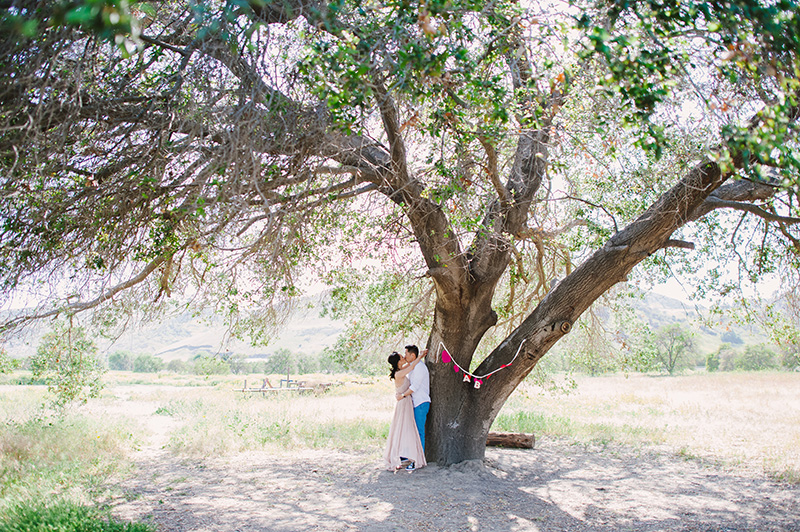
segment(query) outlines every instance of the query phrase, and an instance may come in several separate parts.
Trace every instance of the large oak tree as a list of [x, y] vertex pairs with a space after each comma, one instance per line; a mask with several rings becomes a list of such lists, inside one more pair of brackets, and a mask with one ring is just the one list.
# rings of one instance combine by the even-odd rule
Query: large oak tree
[[[779, 268], [798, 271], [798, 88], [800, 28], [795, 1], [535, 3], [462, 1], [258, 0], [141, 2], [13, 0], [0, 3], [0, 165], [0, 273], [7, 296], [54, 287], [38, 311], [7, 321], [5, 331], [32, 318], [116, 308], [128, 302], [156, 306], [174, 291], [227, 314], [234, 328], [255, 330], [263, 318], [274, 318], [281, 300], [295, 294], [303, 271], [336, 278], [342, 263], [357, 258], [388, 259], [412, 243], [416, 256], [400, 255], [392, 265], [420, 278], [406, 283], [429, 288], [432, 405], [428, 421], [427, 458], [445, 464], [483, 457], [488, 429], [509, 395], [589, 307], [642, 263], [662, 268], [683, 256], [705, 257], [722, 249], [739, 249], [744, 273]], [[480, 376], [503, 367], [477, 389], [442, 360], [439, 345], [446, 345], [456, 363]], [[501, 322], [510, 328], [482, 360], [473, 362], [477, 347]]]

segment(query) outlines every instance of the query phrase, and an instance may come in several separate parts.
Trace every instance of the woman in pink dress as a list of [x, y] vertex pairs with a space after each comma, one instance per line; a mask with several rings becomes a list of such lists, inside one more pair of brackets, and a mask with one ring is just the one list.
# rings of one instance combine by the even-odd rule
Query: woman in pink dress
[[[395, 471], [405, 468], [410, 471], [427, 465], [414, 417], [412, 399], [410, 395], [397, 401], [384, 455], [385, 466], [388, 470]], [[409, 364], [396, 352], [389, 356], [388, 361], [392, 368], [390, 378], [395, 380], [396, 394], [403, 394], [410, 386], [407, 376], [424, 355], [417, 357], [415, 361]]]

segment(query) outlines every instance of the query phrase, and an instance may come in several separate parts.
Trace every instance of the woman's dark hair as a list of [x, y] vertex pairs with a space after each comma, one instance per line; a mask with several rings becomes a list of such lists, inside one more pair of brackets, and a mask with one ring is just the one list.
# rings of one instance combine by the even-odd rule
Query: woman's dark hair
[[395, 379], [395, 374], [399, 369], [398, 365], [401, 359], [401, 357], [397, 352], [393, 352], [387, 359], [392, 368], [390, 374], [390, 379]]

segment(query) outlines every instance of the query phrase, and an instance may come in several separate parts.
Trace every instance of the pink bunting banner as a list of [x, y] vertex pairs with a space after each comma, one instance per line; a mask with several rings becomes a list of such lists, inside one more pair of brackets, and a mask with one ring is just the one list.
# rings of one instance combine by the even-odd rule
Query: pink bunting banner
[[512, 365], [518, 356], [525, 341], [524, 339], [520, 344], [513, 358], [507, 363], [502, 365], [493, 371], [483, 375], [476, 375], [461, 367], [454, 359], [442, 342], [440, 342], [441, 352], [441, 361], [446, 364], [453, 363], [453, 369], [456, 374], [462, 371], [464, 375], [463, 382], [473, 382], [474, 388], [479, 389], [485, 380], [495, 373]]

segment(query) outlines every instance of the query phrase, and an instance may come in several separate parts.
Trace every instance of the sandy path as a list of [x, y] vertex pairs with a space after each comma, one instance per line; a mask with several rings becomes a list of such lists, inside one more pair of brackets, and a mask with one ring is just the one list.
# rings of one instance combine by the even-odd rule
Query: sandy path
[[[467, 463], [444, 469], [434, 465], [411, 474], [383, 472], [372, 458], [333, 451], [304, 451], [285, 456], [252, 452], [215, 460], [179, 460], [154, 445], [144, 446], [137, 454], [138, 474], [123, 483], [124, 497], [112, 502], [115, 514], [123, 518], [152, 521], [163, 531], [377, 531], [800, 531], [800, 486], [779, 485], [760, 476], [724, 471], [674, 457], [619, 448], [590, 449], [561, 442], [543, 442], [530, 451], [489, 449], [484, 463]], [[157, 431], [152, 434], [156, 443], [164, 436]]]

